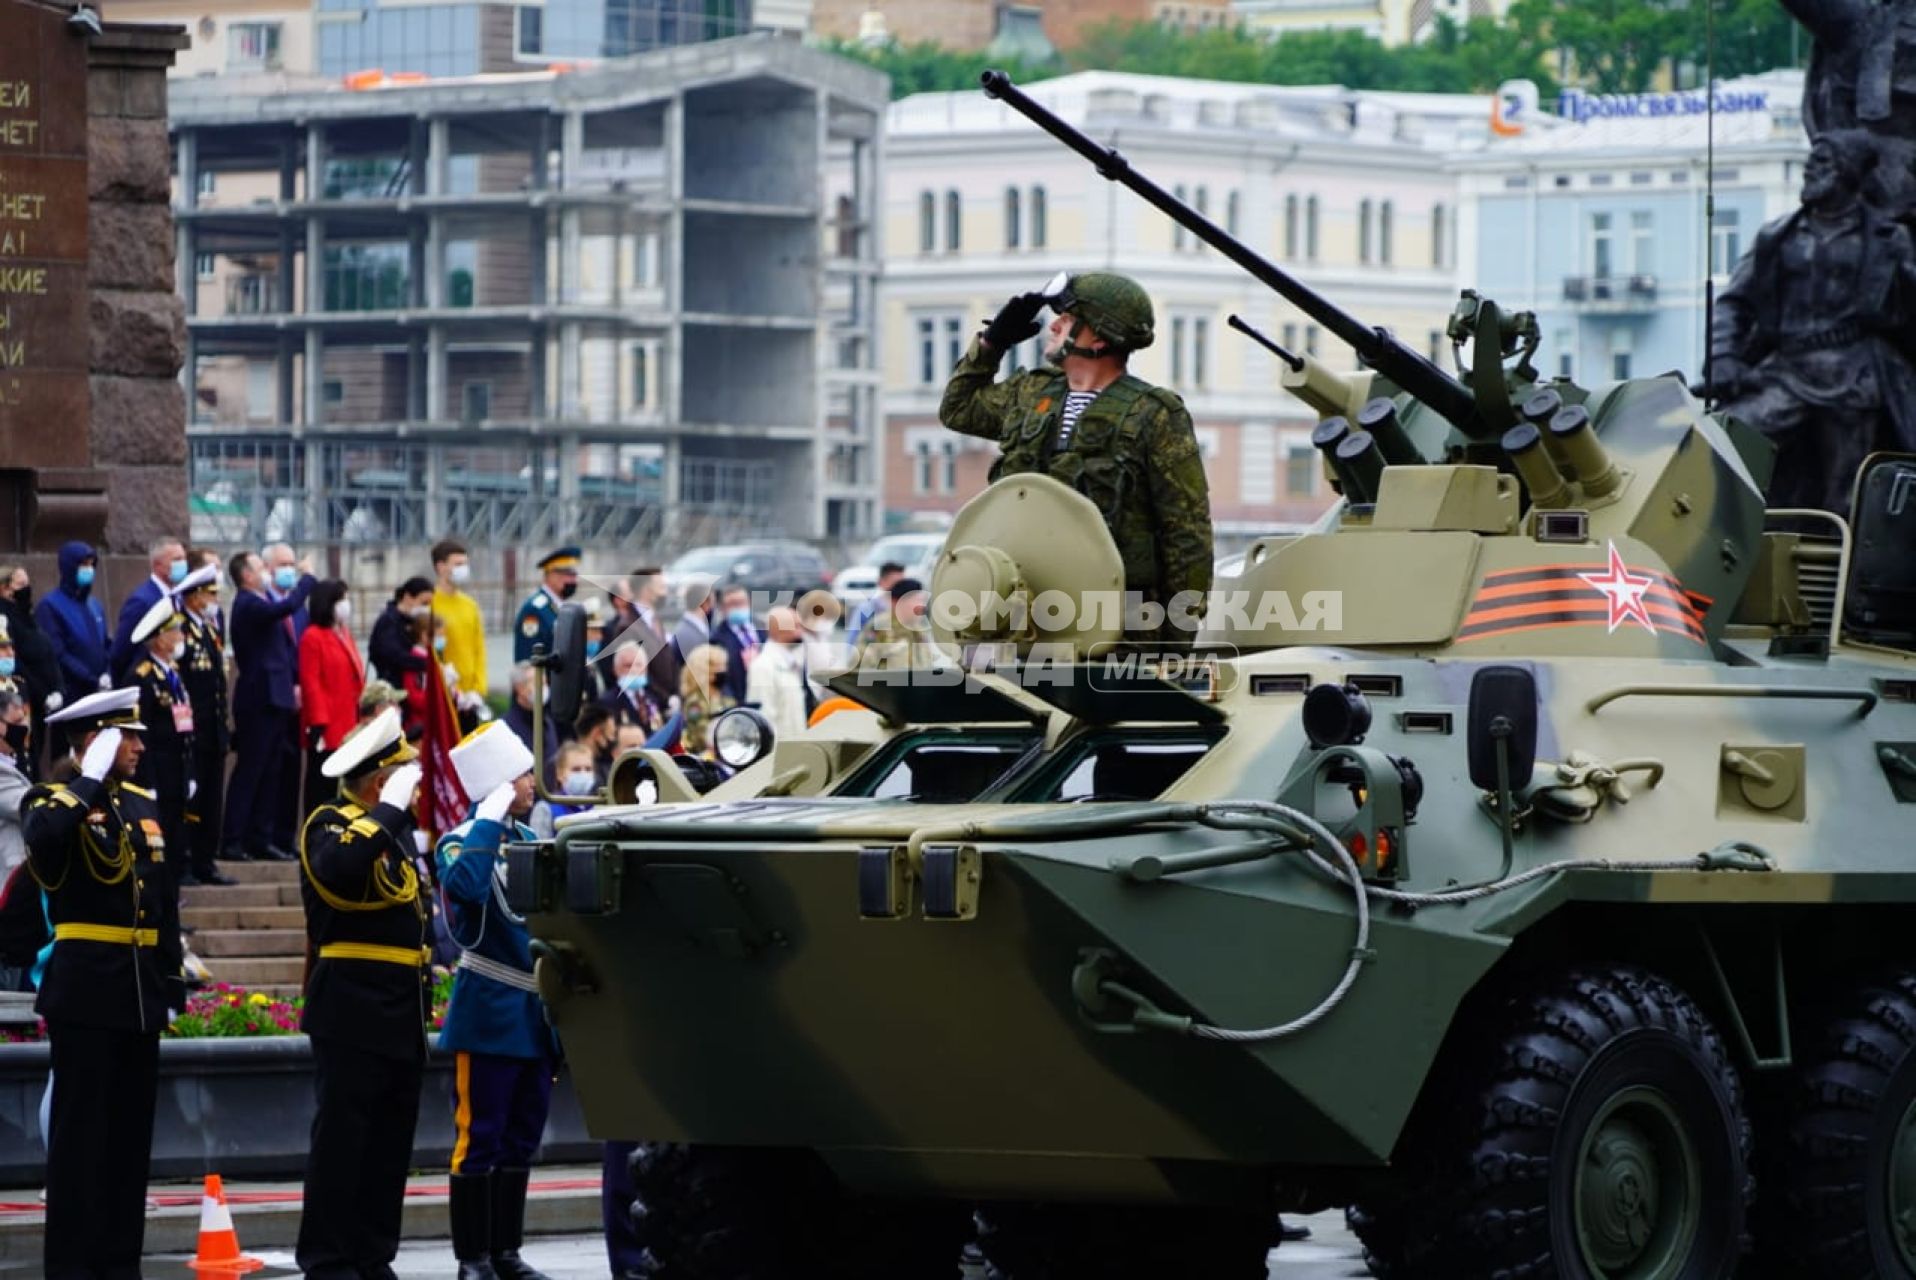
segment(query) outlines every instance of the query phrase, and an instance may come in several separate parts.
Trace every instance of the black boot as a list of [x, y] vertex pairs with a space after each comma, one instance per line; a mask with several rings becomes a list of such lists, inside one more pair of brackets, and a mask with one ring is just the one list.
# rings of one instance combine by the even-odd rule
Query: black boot
[[491, 1261], [493, 1272], [500, 1280], [551, 1280], [523, 1261], [519, 1252], [523, 1242], [524, 1217], [530, 1174], [528, 1169], [499, 1168], [494, 1171], [492, 1181], [491, 1234]]
[[458, 1280], [500, 1280], [488, 1259], [490, 1232], [492, 1185], [492, 1175], [453, 1175], [450, 1180], [449, 1208], [454, 1251], [458, 1264]]

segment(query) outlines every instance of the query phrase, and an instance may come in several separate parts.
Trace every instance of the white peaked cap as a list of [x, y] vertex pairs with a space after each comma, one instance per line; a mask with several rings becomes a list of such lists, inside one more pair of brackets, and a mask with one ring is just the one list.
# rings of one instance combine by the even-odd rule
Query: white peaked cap
[[163, 595], [141, 618], [132, 631], [130, 638], [134, 644], [143, 643], [179, 618], [177, 599], [170, 595]]
[[493, 720], [477, 729], [451, 750], [450, 757], [466, 795], [472, 802], [480, 800], [502, 785], [533, 771], [535, 764], [532, 754], [518, 736], [503, 721]]

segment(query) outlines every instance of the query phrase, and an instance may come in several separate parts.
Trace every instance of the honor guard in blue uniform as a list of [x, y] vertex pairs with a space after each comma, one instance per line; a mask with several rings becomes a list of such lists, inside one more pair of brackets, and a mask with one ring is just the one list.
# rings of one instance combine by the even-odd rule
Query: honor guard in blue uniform
[[192, 791], [196, 732], [193, 710], [179, 665], [184, 639], [184, 618], [177, 610], [175, 596], [163, 595], [135, 624], [129, 637], [135, 655], [128, 672], [128, 684], [139, 692], [139, 715], [146, 728], [139, 780], [156, 795], [166, 842], [168, 868], [177, 884], [234, 883], [209, 866], [189, 868], [190, 841], [187, 814]]
[[50, 1280], [139, 1280], [146, 1208], [145, 1199], [155, 1108], [159, 1035], [185, 1003], [176, 895], [165, 865], [165, 839], [154, 794], [132, 782], [143, 750], [138, 691], [129, 688], [82, 696], [48, 719], [62, 726], [79, 768], [69, 782], [34, 786], [21, 803], [29, 871], [43, 892], [55, 940], [34, 1008], [46, 1022], [53, 1078], [47, 1171], [44, 1274]]
[[552, 552], [537, 563], [543, 574], [542, 585], [521, 606], [515, 619], [514, 636], [514, 663], [530, 660], [535, 646], [544, 646], [550, 653], [553, 643], [554, 629], [560, 604], [577, 593], [581, 549], [575, 545], [567, 545]]
[[421, 774], [396, 708], [388, 708], [349, 735], [321, 767], [322, 775], [340, 780], [339, 793], [309, 816], [300, 843], [309, 968], [301, 1028], [312, 1040], [317, 1105], [311, 1129], [296, 1261], [306, 1275], [328, 1280], [392, 1277], [426, 1057], [430, 1007], [428, 903], [413, 864], [415, 845], [412, 809]]
[[471, 818], [441, 838], [436, 851], [452, 937], [462, 951], [440, 1040], [441, 1048], [456, 1053], [455, 1145], [452, 1158], [450, 1213], [460, 1280], [547, 1280], [520, 1258], [530, 1162], [542, 1139], [559, 1058], [558, 1044], [535, 985], [527, 924], [506, 904], [504, 842], [535, 838], [522, 821], [535, 800], [532, 753], [508, 727], [497, 721], [482, 726], [454, 748], [450, 755], [466, 795], [477, 798]]

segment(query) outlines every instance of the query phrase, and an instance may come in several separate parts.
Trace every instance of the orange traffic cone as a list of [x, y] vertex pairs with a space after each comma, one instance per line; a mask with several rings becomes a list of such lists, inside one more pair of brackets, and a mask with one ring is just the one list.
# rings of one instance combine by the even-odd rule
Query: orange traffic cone
[[202, 1203], [197, 1255], [188, 1265], [196, 1270], [235, 1275], [255, 1270], [264, 1266], [263, 1260], [241, 1254], [232, 1217], [226, 1201], [220, 1176], [212, 1173], [206, 1177]]

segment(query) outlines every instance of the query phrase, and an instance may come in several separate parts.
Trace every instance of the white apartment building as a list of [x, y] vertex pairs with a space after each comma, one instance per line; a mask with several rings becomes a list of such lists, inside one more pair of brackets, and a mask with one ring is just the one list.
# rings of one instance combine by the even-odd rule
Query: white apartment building
[[[890, 105], [883, 182], [882, 397], [886, 428], [885, 506], [894, 525], [953, 511], [982, 489], [996, 446], [947, 432], [937, 421], [937, 404], [950, 369], [970, 339], [1010, 294], [1036, 288], [1057, 270], [1119, 269], [1137, 278], [1155, 299], [1158, 341], [1134, 357], [1132, 371], [1185, 397], [1206, 459], [1221, 539], [1312, 518], [1331, 498], [1309, 438], [1315, 415], [1279, 388], [1279, 362], [1226, 324], [1235, 312], [1282, 344], [1352, 370], [1357, 362], [1312, 320], [1134, 194], [1099, 177], [1091, 166], [1002, 104], [975, 92], [916, 95]], [[1461, 148], [1481, 145], [1491, 115], [1489, 98], [1348, 91], [1338, 87], [1285, 88], [1088, 71], [1033, 85], [1032, 96], [1106, 145], [1115, 145], [1136, 168], [1341, 307], [1448, 361], [1442, 330], [1457, 293], [1456, 180], [1445, 159]], [[1036, 360], [1036, 342], [1012, 357], [1025, 366]]]

